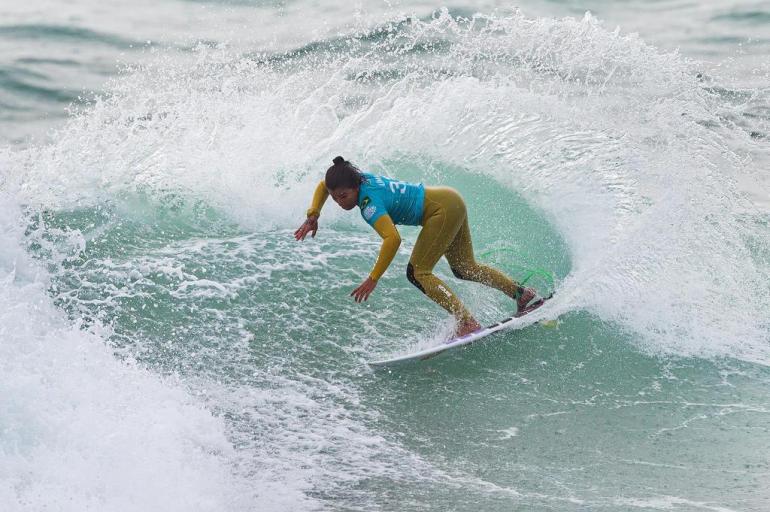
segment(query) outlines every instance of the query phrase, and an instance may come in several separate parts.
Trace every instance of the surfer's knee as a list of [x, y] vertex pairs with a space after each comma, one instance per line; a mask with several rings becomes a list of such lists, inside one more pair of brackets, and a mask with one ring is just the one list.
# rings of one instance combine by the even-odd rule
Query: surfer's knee
[[468, 272], [465, 271], [463, 267], [457, 266], [450, 266], [450, 269], [455, 277], [459, 279], [465, 280], [469, 280], [470, 278]]
[[450, 269], [455, 277], [459, 279], [472, 281], [476, 281], [479, 273], [477, 265], [475, 262], [471, 264], [450, 265]]
[[421, 283], [418, 281], [415, 275], [415, 271], [414, 267], [411, 262], [407, 264], [407, 269], [406, 273], [408, 280], [422, 292], [425, 293], [425, 290]]

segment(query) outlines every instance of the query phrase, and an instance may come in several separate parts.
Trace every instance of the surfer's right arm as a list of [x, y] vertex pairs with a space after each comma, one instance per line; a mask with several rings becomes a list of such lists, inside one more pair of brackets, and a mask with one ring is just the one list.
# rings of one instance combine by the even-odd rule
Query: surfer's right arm
[[323, 206], [329, 195], [328, 191], [325, 184], [325, 180], [321, 180], [317, 186], [313, 196], [311, 207], [307, 211], [307, 218], [297, 231], [296, 229], [294, 236], [297, 241], [304, 240], [308, 233], [312, 233], [311, 236], [315, 237], [318, 227], [317, 221]]

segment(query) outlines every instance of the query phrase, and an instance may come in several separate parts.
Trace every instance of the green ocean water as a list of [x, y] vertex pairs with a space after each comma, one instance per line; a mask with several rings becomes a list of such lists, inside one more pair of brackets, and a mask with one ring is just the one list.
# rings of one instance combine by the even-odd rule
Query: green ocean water
[[[295, 443], [316, 445], [322, 461], [348, 476], [311, 492], [331, 509], [478, 510], [618, 510], [637, 508], [716, 509], [730, 502], [739, 510], [760, 510], [766, 499], [768, 416], [766, 391], [770, 376], [766, 368], [728, 359], [712, 361], [689, 357], [658, 357], [640, 352], [636, 336], [577, 308], [561, 316], [556, 327], [535, 326], [499, 334], [485, 343], [434, 360], [393, 371], [371, 372], [364, 361], [405, 351], [448, 325], [444, 313], [414, 290], [401, 271], [415, 237], [409, 232], [405, 245], [369, 304], [361, 308], [347, 296], [378, 250], [377, 240], [362, 226], [324, 222], [316, 240], [298, 245], [289, 229], [247, 232], [211, 207], [173, 195], [158, 199], [136, 194], [94, 208], [48, 212], [30, 223], [28, 231], [59, 247], [72, 231], [83, 235], [86, 246], [53, 268], [53, 300], [73, 318], [110, 325], [109, 344], [160, 373], [180, 376], [205, 396], [207, 383], [266, 391], [286, 380], [310, 393], [313, 405], [288, 403], [277, 396], [264, 404], [211, 402], [211, 407], [228, 420], [230, 433], [242, 450], [288, 437]], [[501, 238], [509, 250], [493, 252], [502, 267], [534, 263], [554, 270], [558, 284], [571, 270], [565, 243], [539, 212], [509, 190], [456, 168], [433, 168], [425, 174], [434, 180], [458, 188], [471, 198], [470, 217], [479, 253], [500, 247]], [[488, 323], [510, 313], [513, 304], [501, 294], [454, 280], [444, 262], [438, 271]], [[363, 430], [375, 438], [358, 440], [369, 453], [351, 455], [347, 430]], [[261, 422], [264, 406], [282, 409], [277, 425]], [[420, 170], [395, 163], [401, 177], [412, 179]], [[43, 263], [52, 261], [40, 243], [31, 248]]]
[[[294, 45], [287, 38], [276, 48], [186, 44], [148, 50], [147, 61], [109, 81], [106, 95], [87, 101], [46, 142], [30, 141], [0, 151], [0, 304], [2, 328], [0, 391], [8, 404], [0, 413], [0, 502], [9, 510], [210, 510], [763, 511], [770, 502], [770, 359], [768, 215], [762, 200], [768, 93], [752, 71], [726, 82], [694, 61], [607, 26], [591, 15], [557, 19], [516, 13], [479, 14], [467, 8], [360, 20], [341, 33]], [[537, 267], [553, 273], [553, 285], [536, 275], [531, 282], [543, 292], [554, 286], [549, 324], [498, 333], [483, 343], [394, 371], [373, 371], [365, 363], [440, 343], [452, 329], [451, 318], [409, 283], [404, 271], [419, 228], [399, 227], [404, 244], [367, 304], [358, 305], [348, 295], [368, 273], [380, 248], [377, 236], [353, 213], [327, 203], [316, 239], [293, 240], [317, 181], [337, 153], [373, 173], [459, 189], [467, 202], [476, 256], [520, 279]], [[499, 292], [455, 279], [443, 260], [436, 270], [485, 325], [511, 315], [515, 305]], [[708, 14], [721, 24], [707, 33], [729, 32], [735, 23], [761, 23], [761, 7]], [[208, 5], [216, 17], [276, 12], [274, 6]], [[119, 27], [98, 39], [119, 47], [132, 37]], [[620, 18], [665, 13], [633, 3]], [[0, 34], [8, 42], [35, 28], [6, 27]], [[38, 32], [76, 38], [84, 31], [48, 28]], [[662, 39], [680, 32], [673, 13]]]

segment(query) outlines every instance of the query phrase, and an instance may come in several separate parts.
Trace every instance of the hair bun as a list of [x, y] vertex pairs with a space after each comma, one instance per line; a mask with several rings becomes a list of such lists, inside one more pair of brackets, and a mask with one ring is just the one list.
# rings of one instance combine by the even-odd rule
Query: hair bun
[[341, 164], [345, 162], [344, 158], [342, 156], [338, 156], [333, 159], [333, 163], [336, 164]]

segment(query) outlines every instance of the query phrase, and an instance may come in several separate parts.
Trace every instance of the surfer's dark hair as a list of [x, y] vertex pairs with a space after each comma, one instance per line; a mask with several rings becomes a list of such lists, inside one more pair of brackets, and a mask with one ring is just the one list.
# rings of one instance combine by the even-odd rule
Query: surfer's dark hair
[[335, 190], [339, 188], [358, 188], [365, 180], [364, 176], [358, 168], [350, 162], [345, 160], [342, 156], [338, 156], [333, 159], [333, 165], [328, 168], [325, 177], [325, 184], [328, 190]]

